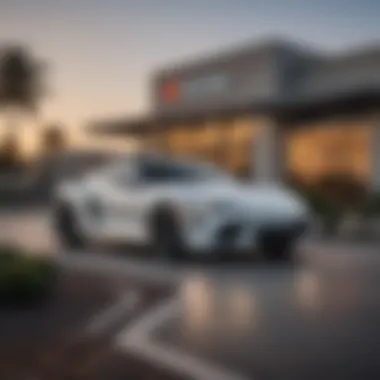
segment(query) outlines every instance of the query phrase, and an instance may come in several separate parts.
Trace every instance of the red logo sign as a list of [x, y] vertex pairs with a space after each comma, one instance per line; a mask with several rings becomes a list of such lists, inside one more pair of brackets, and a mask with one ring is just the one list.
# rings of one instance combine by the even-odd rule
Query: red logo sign
[[160, 96], [161, 99], [166, 102], [173, 102], [177, 100], [179, 96], [179, 87], [178, 82], [174, 80], [169, 80], [171, 81], [164, 82], [161, 87]]

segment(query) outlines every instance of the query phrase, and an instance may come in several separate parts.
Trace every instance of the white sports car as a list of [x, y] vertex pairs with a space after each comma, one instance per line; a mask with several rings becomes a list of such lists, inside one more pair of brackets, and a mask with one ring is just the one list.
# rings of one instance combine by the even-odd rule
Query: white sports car
[[268, 257], [288, 257], [296, 241], [309, 226], [309, 212], [304, 202], [290, 190], [279, 184], [265, 184], [241, 183], [210, 165], [171, 159], [157, 154], [133, 153], [103, 167], [76, 180], [63, 181], [57, 186], [53, 199], [53, 213], [58, 236], [63, 244], [72, 248], [78, 248], [91, 241], [105, 241], [139, 243], [151, 245], [159, 252], [178, 258], [188, 255], [222, 255], [258, 250]]

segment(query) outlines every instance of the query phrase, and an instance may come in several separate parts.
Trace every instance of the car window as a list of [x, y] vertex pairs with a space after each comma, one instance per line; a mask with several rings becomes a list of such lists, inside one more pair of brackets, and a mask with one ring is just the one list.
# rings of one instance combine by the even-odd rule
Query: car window
[[139, 168], [139, 174], [142, 181], [151, 183], [152, 182], [194, 181], [203, 181], [215, 178], [216, 177], [222, 177], [222, 174], [215, 170], [215, 171], [205, 166], [181, 162], [159, 159], [149, 159], [141, 161]]
[[127, 185], [131, 183], [135, 177], [135, 167], [133, 159], [129, 157], [124, 159], [124, 158], [120, 158], [108, 165], [103, 168], [103, 175], [110, 181], [118, 185]]

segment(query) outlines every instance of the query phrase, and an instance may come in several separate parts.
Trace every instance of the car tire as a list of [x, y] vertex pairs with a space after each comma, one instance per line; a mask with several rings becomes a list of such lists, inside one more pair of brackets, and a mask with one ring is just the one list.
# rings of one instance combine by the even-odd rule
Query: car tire
[[292, 261], [293, 257], [293, 245], [291, 241], [286, 240], [278, 242], [272, 241], [262, 244], [261, 248], [264, 258], [269, 261], [281, 261], [288, 262]]
[[56, 230], [60, 244], [63, 248], [70, 249], [81, 249], [85, 248], [86, 244], [84, 236], [82, 232], [81, 232], [74, 213], [72, 211], [67, 205], [58, 207], [55, 217], [56, 226]]
[[188, 255], [184, 245], [180, 228], [172, 212], [169, 209], [163, 208], [156, 211], [153, 216], [152, 225], [153, 248], [171, 259], [178, 260], [182, 260]]

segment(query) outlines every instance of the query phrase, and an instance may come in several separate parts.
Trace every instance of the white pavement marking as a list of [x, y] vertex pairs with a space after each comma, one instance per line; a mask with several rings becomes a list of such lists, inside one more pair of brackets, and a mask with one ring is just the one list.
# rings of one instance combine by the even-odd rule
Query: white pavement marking
[[116, 339], [116, 343], [119, 348], [140, 355], [145, 358], [156, 363], [160, 366], [164, 366], [170, 370], [198, 380], [249, 380], [247, 378], [235, 373], [233, 373], [224, 368], [217, 367], [181, 351], [176, 347], [170, 347], [161, 343], [154, 342], [149, 336], [153, 331], [169, 319], [176, 315], [179, 311], [179, 300], [174, 298], [158, 306], [151, 312], [142, 317], [135, 323], [119, 333]]
[[167, 301], [156, 306], [153, 311], [147, 313], [143, 316], [138, 318], [136, 322], [128, 325], [128, 327], [123, 330], [119, 333], [117, 338], [117, 342], [124, 344], [126, 340], [131, 340], [135, 339], [139, 340], [141, 337], [145, 337], [151, 334], [154, 329], [160, 324], [164, 322], [171, 317], [175, 316], [179, 309], [179, 301], [176, 296]]
[[[198, 380], [248, 380], [248, 379], [223, 368], [217, 367], [192, 356], [173, 347], [168, 347], [160, 343], [152, 341], [150, 337], [153, 331], [179, 312], [179, 301], [176, 297], [156, 307], [153, 311], [138, 317], [138, 321], [123, 330], [116, 336], [116, 343], [119, 348], [139, 355], [168, 369], [191, 377]], [[123, 260], [104, 258], [97, 256], [82, 257], [73, 255], [58, 255], [58, 259], [61, 264], [71, 267], [103, 273], [119, 273], [124, 275], [129, 274], [153, 282], [157, 281], [163, 284], [170, 284], [179, 281], [184, 275], [184, 271], [163, 270], [163, 268], [151, 267]], [[108, 312], [110, 314], [118, 313], [119, 305], [115, 305], [115, 309]], [[107, 316], [106, 310], [105, 320], [114, 318]]]
[[129, 291], [120, 298], [119, 301], [114, 304], [110, 307], [101, 312], [94, 317], [87, 326], [85, 330], [86, 334], [97, 335], [102, 334], [119, 320], [125, 313], [129, 313], [136, 308], [138, 304], [141, 300], [141, 295], [136, 291]]

